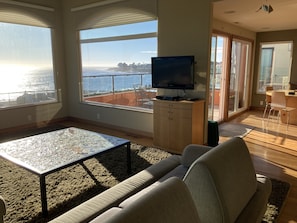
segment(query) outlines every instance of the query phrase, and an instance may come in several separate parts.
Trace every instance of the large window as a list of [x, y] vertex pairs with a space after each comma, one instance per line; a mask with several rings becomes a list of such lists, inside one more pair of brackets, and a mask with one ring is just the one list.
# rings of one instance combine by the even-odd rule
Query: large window
[[0, 23], [0, 34], [1, 38], [0, 45], [0, 108], [12, 107], [13, 106], [20, 106], [43, 103], [53, 102], [57, 100], [57, 96], [56, 92], [53, 67], [52, 52], [51, 29], [47, 28], [9, 23]]
[[291, 73], [292, 52], [293, 44], [292, 42], [278, 42], [274, 43], [262, 43], [260, 47], [260, 62], [258, 80], [258, 84], [257, 93], [264, 93], [267, 86], [271, 86], [275, 89], [288, 89]]
[[102, 103], [120, 106], [148, 108], [147, 109], [153, 108], [151, 99], [155, 96], [155, 90], [151, 88], [151, 57], [157, 56], [157, 20], [144, 22], [107, 27], [80, 31], [81, 60], [82, 64], [81, 93], [82, 97], [82, 101], [89, 103]]

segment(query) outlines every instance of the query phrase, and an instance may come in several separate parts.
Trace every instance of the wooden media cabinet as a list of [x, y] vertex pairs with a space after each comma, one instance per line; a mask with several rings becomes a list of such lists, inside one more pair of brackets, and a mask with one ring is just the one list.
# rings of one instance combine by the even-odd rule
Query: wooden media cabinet
[[154, 144], [159, 147], [163, 148], [170, 152], [181, 154], [185, 146], [189, 144], [204, 144], [204, 110], [205, 100], [189, 101], [184, 100], [180, 101], [154, 100], [154, 107], [153, 105], [154, 113]]

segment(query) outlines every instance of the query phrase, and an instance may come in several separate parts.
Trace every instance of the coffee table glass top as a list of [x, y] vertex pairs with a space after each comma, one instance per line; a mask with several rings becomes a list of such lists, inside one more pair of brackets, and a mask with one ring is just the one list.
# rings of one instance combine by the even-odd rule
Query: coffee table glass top
[[87, 158], [103, 152], [107, 150], [129, 144], [129, 140], [94, 132], [73, 127], [50, 132], [3, 143], [0, 144], [0, 155], [17, 164], [38, 174], [45, 174], [77, 161], [87, 159]]

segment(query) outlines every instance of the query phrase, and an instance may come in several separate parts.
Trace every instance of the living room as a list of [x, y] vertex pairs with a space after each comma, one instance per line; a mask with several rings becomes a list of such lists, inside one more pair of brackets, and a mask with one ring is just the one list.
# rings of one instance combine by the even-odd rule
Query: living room
[[[58, 119], [70, 116], [80, 119], [86, 119], [90, 121], [132, 131], [139, 131], [143, 134], [153, 136], [153, 116], [152, 111], [148, 111], [144, 112], [137, 110], [118, 109], [113, 106], [94, 106], [93, 104], [83, 103], [80, 88], [80, 62], [79, 47], [76, 41], [77, 30], [76, 26], [81, 24], [73, 24], [77, 19], [81, 23], [86, 23], [82, 18], [88, 21], [93, 16], [89, 12], [84, 10], [76, 12], [70, 10], [80, 5], [88, 5], [88, 1], [84, 3], [63, 1], [63, 8], [60, 2], [57, 3], [44, 1], [44, 5], [54, 4], [51, 7], [56, 8], [54, 12], [49, 12], [41, 10], [35, 13], [40, 17], [48, 16], [51, 27], [55, 27], [55, 47], [54, 62], [56, 77], [55, 79], [58, 98], [58, 103], [52, 103], [35, 106], [19, 106], [15, 108], [1, 109], [1, 129], [8, 129], [17, 126], [22, 126], [31, 125], [35, 123], [46, 123], [54, 119]], [[258, 33], [243, 29], [243, 28], [214, 19], [212, 19], [211, 2], [197, 5], [197, 9], [186, 4], [171, 3], [170, 12], [166, 11], [167, 4], [165, 0], [158, 3], [158, 55], [194, 55], [197, 61], [196, 68], [196, 81], [200, 85], [193, 91], [189, 91], [190, 96], [206, 99], [208, 77], [202, 77], [208, 72], [209, 61], [203, 58], [209, 58], [210, 34], [213, 30], [247, 38], [255, 42], [256, 48], [262, 41], [295, 41], [295, 30], [290, 30]], [[263, 102], [265, 99], [265, 94], [258, 94], [255, 87], [250, 87], [252, 91], [248, 95], [248, 108], [253, 108], [264, 107]], [[254, 50], [255, 56], [253, 68], [256, 76], [258, 66], [258, 55], [257, 50]], [[250, 86], [257, 86], [257, 76], [250, 78]], [[293, 57], [291, 74], [294, 74], [296, 69], [296, 58]], [[156, 10], [154, 4], [149, 6], [142, 4], [146, 8], [150, 7], [150, 11]], [[291, 75], [291, 82], [296, 82], [295, 75]], [[63, 13], [64, 24], [59, 22]], [[205, 106], [205, 120], [207, 120], [207, 109]], [[97, 12], [94, 9], [92, 14]], [[172, 92], [165, 92], [171, 95]], [[26, 7], [21, 8], [26, 11]], [[175, 38], [170, 38], [170, 36], [175, 36]], [[65, 52], [60, 50], [65, 48]], [[182, 24], [188, 24], [186, 27]], [[194, 8], [194, 12], [190, 11]], [[175, 90], [172, 94], [176, 94]]]
[[[0, 2], [1, 6], [7, 10], [12, 9], [30, 12], [53, 28], [55, 41], [54, 52], [54, 61], [56, 72], [56, 84], [59, 91], [58, 102], [46, 104], [5, 109], [0, 109], [1, 133], [37, 126], [43, 126], [49, 123], [70, 117], [99, 125], [132, 133], [137, 132], [142, 135], [151, 137], [153, 133], [153, 111], [145, 112], [133, 110], [119, 109], [112, 106], [95, 106], [81, 102], [80, 87], [80, 59], [77, 37], [77, 30], [89, 26], [96, 13], [98, 7], [91, 8], [84, 10], [74, 10], [81, 6], [90, 5], [99, 1], [87, 0], [78, 0], [74, 1], [68, 0], [61, 1], [35, 0], [25, 0], [21, 2], [35, 5], [39, 5], [54, 9], [53, 11], [37, 10], [27, 6], [18, 6], [14, 1]], [[296, 30], [274, 32], [256, 33], [217, 20], [213, 21], [212, 14], [212, 1], [201, 1], [189, 0], [185, 2], [165, 0], [159, 0], [157, 10], [152, 2], [144, 1], [131, 1], [133, 6], [137, 7], [151, 15], [156, 14], [158, 18], [158, 55], [182, 55], [189, 54], [194, 55], [197, 60], [196, 71], [201, 88], [192, 92], [192, 96], [206, 99], [208, 78], [203, 75], [209, 72], [210, 37], [213, 29], [247, 37], [254, 40], [257, 45], [260, 41], [291, 40], [296, 40]], [[258, 108], [260, 104], [264, 99], [264, 95], [258, 95], [254, 90], [250, 97], [250, 107]], [[297, 66], [294, 58], [292, 64], [292, 74], [294, 74]], [[205, 120], [207, 120], [207, 108], [205, 108]], [[253, 84], [256, 84], [256, 78], [253, 78]], [[205, 122], [205, 129], [207, 129], [207, 122]], [[296, 77], [292, 75], [291, 81]], [[256, 52], [255, 61], [258, 57]], [[205, 134], [205, 143], [207, 138]]]
[[[152, 112], [143, 112], [131, 111], [124, 109], [118, 109], [111, 106], [94, 106], [81, 102], [79, 86], [80, 80], [80, 67], [78, 59], [79, 46], [77, 44], [77, 26], [84, 23], [83, 18], [92, 18], [96, 12], [91, 8], [92, 14], [87, 10], [83, 10], [76, 12], [72, 12], [71, 9], [81, 5], [86, 5], [95, 1], [78, 2], [74, 1], [53, 2], [43, 1], [44, 5], [49, 5], [55, 9], [54, 13], [40, 10], [36, 14], [45, 20], [43, 13], [54, 28], [56, 46], [55, 49], [56, 52], [54, 62], [57, 75], [56, 80], [57, 89], [59, 89], [59, 98], [58, 103], [53, 103], [37, 106], [33, 106], [19, 107], [15, 109], [1, 109], [1, 129], [13, 128], [15, 126], [29, 125], [35, 123], [40, 123], [69, 116], [81, 119], [85, 119], [98, 122], [97, 114], [100, 113], [99, 123], [129, 130], [139, 131], [145, 134], [152, 135], [153, 129], [153, 116]], [[209, 51], [209, 34], [211, 30], [211, 2], [200, 4], [195, 8], [188, 6], [191, 4], [171, 4], [169, 13], [167, 7], [167, 1], [158, 2], [158, 55], [194, 54], [197, 61], [197, 68], [196, 72], [203, 73], [207, 71], [209, 63], [207, 59]], [[156, 10], [155, 4], [148, 4], [144, 0], [142, 8], [148, 8], [150, 15], [152, 10]], [[205, 98], [205, 90], [192, 92], [198, 97]], [[199, 80], [202, 85], [206, 85], [206, 78], [203, 77]], [[63, 23], [60, 22], [63, 16]], [[176, 38], [169, 38], [174, 35]], [[190, 32], [190, 36], [185, 34]], [[183, 24], [189, 24], [185, 27]], [[182, 45], [178, 43], [185, 43]]]

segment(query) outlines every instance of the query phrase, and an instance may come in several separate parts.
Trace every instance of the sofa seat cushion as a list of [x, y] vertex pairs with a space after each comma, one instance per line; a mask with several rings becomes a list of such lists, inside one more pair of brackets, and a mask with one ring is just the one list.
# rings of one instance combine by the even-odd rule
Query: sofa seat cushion
[[147, 193], [152, 190], [163, 182], [169, 179], [170, 178], [175, 177], [181, 180], [182, 180], [184, 176], [188, 169], [185, 167], [181, 165], [179, 165], [174, 169], [154, 183], [148, 186], [137, 193], [131, 196], [125, 200], [119, 205], [120, 207], [124, 206], [128, 206], [134, 203], [134, 202], [142, 197], [146, 196]]
[[240, 214], [247, 205], [256, 192], [257, 188], [257, 183], [256, 176], [252, 161], [249, 152], [245, 143], [241, 138], [233, 138], [213, 148], [208, 152], [203, 155], [194, 162], [189, 169], [184, 179], [190, 190], [197, 208], [201, 221], [205, 223], [224, 223], [234, 223]]
[[120, 212], [121, 210], [122, 212], [122, 209], [118, 207], [113, 207], [109, 209], [103, 213], [102, 214], [91, 221], [89, 222], [92, 223], [102, 223], [102, 222], [107, 220], [108, 219], [109, 219]]
[[250, 223], [261, 222], [267, 208], [267, 201], [269, 197], [272, 190], [272, 187], [271, 180], [265, 176], [258, 174], [256, 175], [257, 179], [257, 188], [256, 192], [245, 208], [243, 210], [238, 218], [237, 217], [236, 223]]
[[138, 222], [145, 223], [179, 223], [183, 222], [192, 223], [199, 223], [199, 217], [190, 193], [187, 187], [181, 179], [173, 177], [161, 183], [158, 183], [153, 187], [145, 192], [141, 191], [141, 196], [136, 195], [133, 199], [133, 202], [129, 201], [125, 201], [118, 206], [123, 210], [114, 212], [111, 217], [109, 213], [105, 213], [92, 221], [92, 223], [134, 223]]

